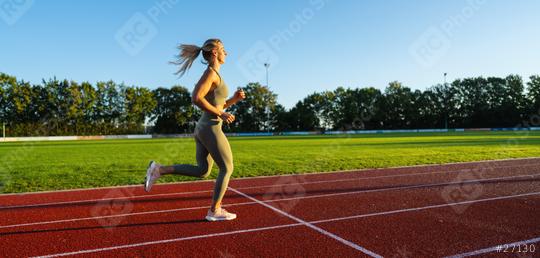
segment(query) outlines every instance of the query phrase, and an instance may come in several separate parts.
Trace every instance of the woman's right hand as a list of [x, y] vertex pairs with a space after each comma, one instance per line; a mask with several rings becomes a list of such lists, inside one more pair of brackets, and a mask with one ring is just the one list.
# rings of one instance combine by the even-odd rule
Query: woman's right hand
[[235, 116], [229, 113], [225, 112], [223, 112], [220, 116], [220, 118], [224, 121], [229, 124], [230, 123], [231, 123], [235, 120]]

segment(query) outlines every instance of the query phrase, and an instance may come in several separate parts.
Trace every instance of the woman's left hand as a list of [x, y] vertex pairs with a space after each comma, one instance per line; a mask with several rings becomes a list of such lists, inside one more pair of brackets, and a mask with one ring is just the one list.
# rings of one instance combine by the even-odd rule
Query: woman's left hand
[[244, 99], [245, 99], [246, 96], [245, 93], [242, 88], [239, 87], [235, 93], [234, 94], [234, 99], [238, 101], [240, 101]]

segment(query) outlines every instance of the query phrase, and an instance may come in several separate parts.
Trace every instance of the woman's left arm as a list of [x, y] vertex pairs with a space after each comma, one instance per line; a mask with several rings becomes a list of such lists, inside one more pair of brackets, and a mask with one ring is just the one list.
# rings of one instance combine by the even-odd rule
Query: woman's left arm
[[237, 100], [233, 97], [229, 99], [228, 99], [224, 105], [223, 109], [226, 109], [231, 106], [235, 104], [237, 104], [235, 103], [239, 101]]
[[242, 100], [245, 99], [245, 95], [244, 91], [240, 88], [234, 93], [234, 96], [227, 100], [226, 99], [226, 103], [224, 105], [223, 109], [225, 109], [237, 103], [237, 102]]

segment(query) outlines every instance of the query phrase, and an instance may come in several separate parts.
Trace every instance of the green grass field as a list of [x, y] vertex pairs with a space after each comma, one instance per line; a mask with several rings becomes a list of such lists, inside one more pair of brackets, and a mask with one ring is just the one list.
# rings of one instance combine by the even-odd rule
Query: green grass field
[[[234, 178], [243, 177], [352, 169], [374, 168], [426, 164], [431, 164], [540, 156], [540, 132], [482, 132], [383, 134], [361, 135], [317, 136], [249, 137], [231, 137], [230, 141], [233, 151], [235, 163]], [[142, 184], [147, 164], [151, 159], [163, 164], [195, 163], [195, 145], [193, 139], [178, 139], [116, 140], [10, 143], [0, 143], [0, 192], [7, 193], [134, 184]], [[199, 179], [177, 176], [166, 176], [158, 182], [186, 181]], [[214, 170], [210, 178], [215, 178], [218, 169], [214, 165]]]

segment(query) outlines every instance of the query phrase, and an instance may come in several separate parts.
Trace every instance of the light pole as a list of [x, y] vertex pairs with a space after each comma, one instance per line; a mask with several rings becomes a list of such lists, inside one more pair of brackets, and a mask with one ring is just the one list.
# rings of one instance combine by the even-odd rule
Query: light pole
[[[448, 105], [447, 101], [448, 102], [446, 98], [445, 99], [445, 103], [446, 101], [445, 106], [445, 129], [448, 129]], [[444, 76], [444, 83], [445, 89], [447, 85], [446, 78], [447, 74], [445, 71]]]
[[444, 84], [446, 87], [447, 82], [447, 78], [446, 80], [447, 76], [447, 74], [445, 71], [444, 76]]
[[267, 87], [269, 87], [268, 78], [268, 69], [270, 65], [269, 63], [264, 63], [264, 64], [266, 71], [266, 83]]
[[[269, 102], [269, 98], [266, 102], [267, 123], [267, 133], [269, 133], [270, 129], [270, 113]], [[264, 63], [264, 64], [266, 71], [266, 86], [269, 92], [270, 92], [269, 88], [268, 77], [268, 69], [270, 65], [269, 63]]]

